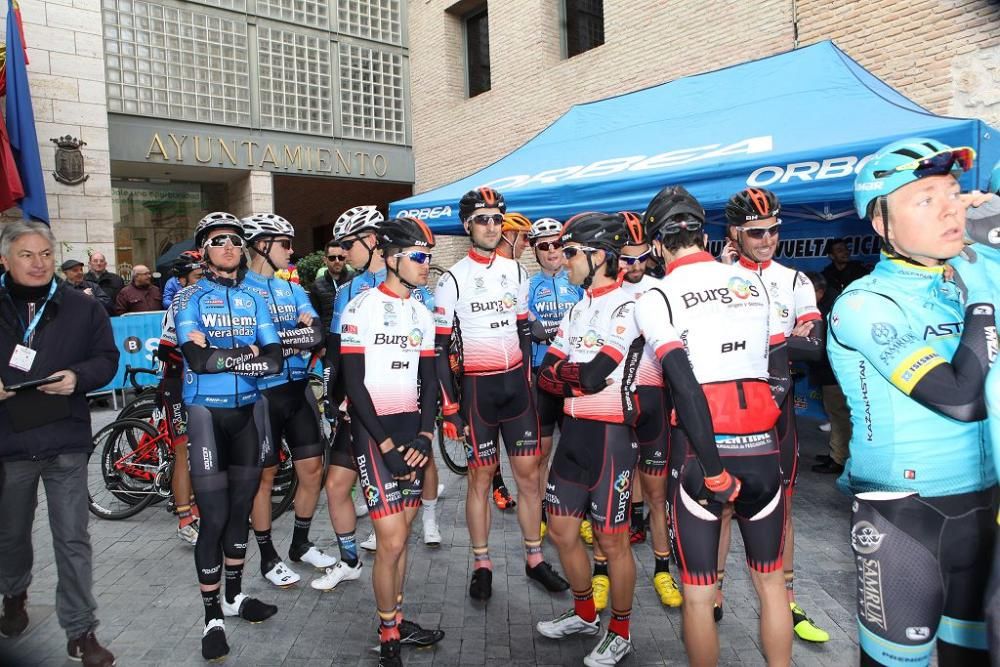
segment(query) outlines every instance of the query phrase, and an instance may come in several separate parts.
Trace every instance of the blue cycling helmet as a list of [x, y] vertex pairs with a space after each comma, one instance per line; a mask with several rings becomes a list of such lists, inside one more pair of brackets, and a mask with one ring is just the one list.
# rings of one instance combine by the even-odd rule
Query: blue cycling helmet
[[854, 201], [857, 214], [862, 219], [869, 217], [871, 203], [879, 197], [888, 195], [901, 187], [926, 176], [952, 174], [957, 178], [972, 167], [976, 152], [970, 147], [953, 148], [936, 140], [916, 137], [904, 139], [891, 143], [874, 154], [857, 175], [854, 186]]
[[999, 159], [992, 169], [991, 177], [989, 183], [989, 191], [993, 193], [1000, 194], [1000, 161]]

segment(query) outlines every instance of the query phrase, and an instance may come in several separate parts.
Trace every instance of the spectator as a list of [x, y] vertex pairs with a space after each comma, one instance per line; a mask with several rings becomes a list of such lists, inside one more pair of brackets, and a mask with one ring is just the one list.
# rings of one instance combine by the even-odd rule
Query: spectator
[[114, 311], [116, 315], [131, 313], [158, 311], [162, 310], [162, 298], [159, 288], [153, 285], [151, 271], [146, 265], [135, 265], [131, 282], [120, 291], [116, 300]]
[[108, 314], [113, 314], [113, 303], [105, 291], [96, 283], [85, 279], [82, 262], [78, 260], [67, 260], [60, 266], [69, 287], [81, 292], [98, 300], [105, 309]]
[[334, 300], [339, 286], [351, 279], [351, 273], [346, 263], [346, 251], [340, 246], [339, 242], [331, 240], [327, 244], [324, 254], [325, 270], [319, 271], [309, 293], [312, 304], [321, 317], [324, 331], [328, 331], [332, 317]]
[[[814, 472], [826, 474], [839, 474], [843, 472], [848, 453], [852, 430], [849, 409], [844, 395], [836, 379], [825, 353], [820, 361], [810, 363], [810, 380], [813, 385], [821, 388], [823, 405], [830, 424], [829, 454], [817, 456], [817, 463], [811, 467]], [[833, 299], [829, 298], [826, 279], [822, 273], [806, 272], [807, 277], [812, 281], [819, 310], [825, 319], [828, 315], [833, 304]]]
[[107, 262], [105, 256], [99, 252], [95, 252], [90, 255], [89, 264], [89, 271], [84, 275], [84, 279], [98, 284], [105, 292], [108, 296], [111, 302], [115, 304], [118, 293], [124, 286], [124, 282], [121, 277], [116, 274], [107, 271]]
[[826, 278], [827, 288], [834, 299], [852, 282], [870, 273], [871, 268], [855, 260], [850, 260], [851, 254], [847, 242], [842, 238], [836, 238], [829, 242], [828, 253], [831, 263], [823, 269], [822, 274]]
[[[54, 238], [47, 225], [35, 222], [8, 223], [0, 237], [0, 255], [8, 271], [0, 287], [0, 356], [6, 361], [0, 365], [0, 459], [3, 481], [0, 494], [0, 588], [3, 598], [0, 634], [9, 638], [23, 634], [29, 623], [26, 607], [27, 591], [32, 579], [32, 534], [40, 478], [44, 486], [58, 578], [55, 607], [58, 619], [68, 638], [67, 655], [89, 667], [112, 667], [115, 657], [98, 643], [95, 634], [97, 605], [92, 592], [92, 549], [88, 529], [88, 463], [91, 447], [91, 419], [85, 394], [107, 384], [115, 374], [119, 358], [108, 317], [98, 302], [54, 277]], [[13, 384], [43, 378], [61, 378], [38, 388], [11, 392], [4, 390]]]

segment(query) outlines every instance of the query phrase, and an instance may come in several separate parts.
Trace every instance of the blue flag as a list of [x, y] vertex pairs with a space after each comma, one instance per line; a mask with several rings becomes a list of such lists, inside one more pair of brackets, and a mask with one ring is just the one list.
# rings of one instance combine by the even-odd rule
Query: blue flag
[[19, 14], [13, 0], [8, 0], [8, 11], [6, 27], [7, 43], [6, 74], [6, 120], [10, 143], [25, 194], [19, 204], [25, 217], [49, 223], [46, 196], [28, 79], [24, 47], [18, 18]]

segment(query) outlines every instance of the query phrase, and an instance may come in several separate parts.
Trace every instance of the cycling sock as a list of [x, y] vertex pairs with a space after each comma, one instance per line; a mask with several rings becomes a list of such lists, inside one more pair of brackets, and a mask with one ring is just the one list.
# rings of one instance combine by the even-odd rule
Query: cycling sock
[[644, 501], [640, 501], [631, 504], [631, 513], [630, 522], [632, 530], [639, 531], [644, 528]]
[[604, 576], [609, 576], [608, 561], [606, 557], [601, 557], [595, 556], [594, 559], [593, 576], [603, 575]]
[[262, 574], [265, 574], [273, 568], [280, 560], [272, 541], [271, 530], [270, 528], [263, 531], [253, 530], [259, 548], [261, 557], [260, 560]]
[[203, 603], [205, 615], [205, 620], [206, 626], [212, 619], [223, 619], [223, 613], [221, 605], [220, 590], [217, 589], [210, 591], [201, 590], [201, 595]]
[[481, 547], [472, 547], [472, 551], [474, 556], [474, 569], [487, 569], [491, 571], [493, 570], [493, 565], [488, 552], [488, 544]]
[[725, 575], [725, 570], [717, 570], [716, 599], [715, 606], [721, 607], [723, 603], [723, 586]]
[[402, 593], [397, 595], [396, 608], [396, 618], [397, 624], [401, 626], [403, 621], [403, 614], [402, 609], [403, 601], [403, 597]]
[[296, 512], [294, 522], [292, 539], [291, 543], [292, 549], [304, 545], [309, 542], [308, 535], [312, 520], [312, 517], [301, 517]]
[[498, 466], [496, 471], [494, 474], [492, 481], [493, 490], [495, 491], [506, 486], [503, 479], [500, 467]]
[[524, 540], [524, 544], [527, 564], [532, 569], [544, 561], [544, 558], [542, 552], [541, 540]]
[[432, 500], [422, 499], [421, 502], [423, 509], [425, 517], [429, 516], [433, 518], [436, 512], [436, 506], [439, 499], [436, 498]]
[[193, 499], [190, 504], [192, 516], [196, 519], [200, 519], [200, 513], [199, 508], [196, 502]]
[[663, 572], [669, 572], [670, 552], [662, 553], [654, 550], [654, 575]]
[[336, 533], [341, 560], [347, 565], [353, 568], [357, 566], [358, 562], [358, 554], [356, 536], [354, 531], [346, 533]]
[[193, 514], [192, 507], [189, 503], [188, 505], [178, 505], [174, 508], [179, 521], [179, 527], [182, 528], [195, 522], [196, 518]]
[[242, 563], [236, 565], [231, 565], [227, 564], [224, 566], [225, 574], [225, 598], [228, 603], [233, 603], [235, 599], [242, 591], [242, 576], [244, 564]]
[[784, 577], [787, 599], [789, 603], [795, 603], [794, 582], [794, 569], [784, 570]]
[[609, 623], [608, 630], [626, 639], [630, 638], [630, 624], [631, 608], [623, 611], [616, 610], [612, 608], [611, 619]]
[[575, 614], [585, 621], [592, 622], [596, 619], [597, 615], [596, 607], [593, 596], [593, 589], [589, 588], [584, 592], [573, 591], [574, 603], [574, 610]]
[[384, 643], [392, 641], [399, 641], [400, 635], [398, 625], [396, 618], [396, 610], [394, 609], [389, 611], [377, 610], [380, 623], [379, 628], [379, 635], [380, 643]]

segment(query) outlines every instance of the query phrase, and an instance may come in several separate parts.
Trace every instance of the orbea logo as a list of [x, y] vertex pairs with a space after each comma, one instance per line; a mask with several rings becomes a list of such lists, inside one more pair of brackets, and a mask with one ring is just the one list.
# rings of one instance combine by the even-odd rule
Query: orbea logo
[[451, 206], [437, 206], [432, 207], [404, 210], [399, 211], [396, 217], [409, 217], [423, 219], [435, 219], [443, 217], [449, 217], [453, 215]]
[[[806, 161], [794, 163], [783, 166], [766, 166], [757, 169], [750, 174], [746, 181], [747, 185], [754, 187], [764, 187], [777, 183], [788, 183], [793, 180], [806, 182], [839, 178], [854, 177], [873, 156], [869, 155], [860, 159], [855, 156], [848, 156], [829, 158], [818, 161]], [[880, 189], [881, 185], [869, 187], [861, 187], [858, 189]]]

